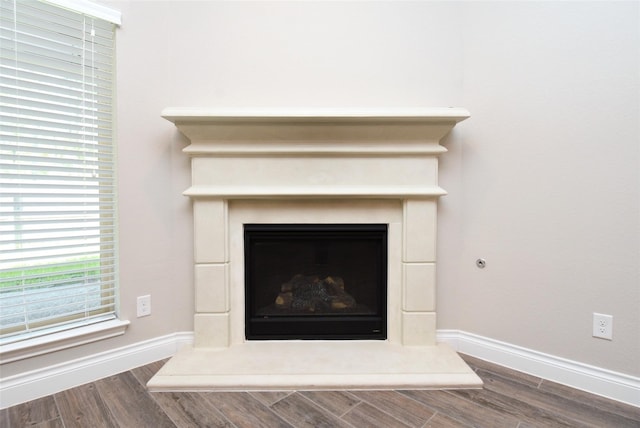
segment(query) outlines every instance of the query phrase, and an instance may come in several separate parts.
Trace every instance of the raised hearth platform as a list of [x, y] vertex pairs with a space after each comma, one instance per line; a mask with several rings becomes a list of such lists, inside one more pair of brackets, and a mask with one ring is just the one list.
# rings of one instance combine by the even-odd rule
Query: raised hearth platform
[[182, 391], [320, 390], [370, 390], [482, 388], [482, 381], [451, 348], [444, 344], [432, 346], [403, 346], [383, 341], [251, 341], [225, 348], [185, 348], [170, 360], [147, 384], [150, 391], [157, 392]]

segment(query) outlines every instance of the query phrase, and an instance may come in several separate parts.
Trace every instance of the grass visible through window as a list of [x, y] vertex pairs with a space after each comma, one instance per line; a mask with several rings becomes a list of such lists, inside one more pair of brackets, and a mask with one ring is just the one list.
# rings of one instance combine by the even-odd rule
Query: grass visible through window
[[0, 272], [0, 290], [4, 291], [8, 289], [12, 289], [22, 286], [36, 287], [39, 285], [48, 286], [55, 285], [55, 283], [68, 283], [78, 279], [87, 278], [99, 275], [99, 260], [95, 260], [79, 261], [73, 264], [42, 266], [34, 266], [26, 267], [21, 270], [14, 270], [6, 272]]
[[104, 302], [110, 303], [109, 296], [113, 296], [113, 290], [104, 286], [103, 277], [106, 273], [101, 268], [99, 258], [83, 260], [71, 260], [64, 264], [31, 266], [0, 272], [0, 336], [15, 335], [27, 331], [85, 317], [90, 314], [104, 312]]

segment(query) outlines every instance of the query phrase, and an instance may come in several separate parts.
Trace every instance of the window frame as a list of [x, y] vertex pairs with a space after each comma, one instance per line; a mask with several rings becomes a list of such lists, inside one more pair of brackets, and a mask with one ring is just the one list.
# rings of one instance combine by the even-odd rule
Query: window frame
[[[28, 331], [0, 339], [0, 364], [6, 363], [30, 357], [124, 334], [129, 322], [117, 319], [117, 301], [114, 312], [105, 316], [99, 316], [92, 319], [88, 322], [84, 319], [75, 320], [51, 327], [42, 328], [35, 331]], [[121, 15], [119, 11], [85, 0], [39, 0], [42, 2], [119, 26], [121, 25]], [[114, 288], [117, 288], [117, 272], [113, 272], [115, 283]], [[115, 87], [112, 87], [112, 100], [115, 100]], [[116, 213], [114, 212], [110, 221], [116, 222]], [[115, 142], [112, 135], [111, 144], [115, 152]], [[115, 129], [113, 117], [111, 123], [111, 129]], [[113, 59], [113, 67], [115, 67], [115, 53]], [[100, 220], [101, 224], [104, 220], [101, 214]], [[113, 160], [115, 165], [115, 153]], [[115, 187], [115, 176], [113, 184]], [[115, 233], [117, 229], [114, 225]]]

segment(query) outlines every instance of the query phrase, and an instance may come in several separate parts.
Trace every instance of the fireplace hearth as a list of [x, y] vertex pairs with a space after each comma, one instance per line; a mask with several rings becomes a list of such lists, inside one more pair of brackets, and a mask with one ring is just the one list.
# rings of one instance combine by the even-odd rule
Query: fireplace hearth
[[482, 382], [452, 349], [436, 341], [436, 239], [438, 198], [447, 193], [438, 186], [438, 156], [447, 151], [439, 142], [459, 122], [470, 116], [463, 108], [403, 110], [227, 111], [199, 109], [167, 109], [163, 113], [191, 142], [183, 151], [191, 157], [191, 186], [183, 193], [193, 201], [194, 243], [194, 268], [193, 289], [195, 294], [194, 343], [177, 353], [148, 383], [150, 391], [215, 390], [461, 388], [480, 387]]
[[245, 332], [247, 340], [308, 339], [346, 340], [363, 339], [386, 340], [387, 224], [244, 224], [245, 282]]

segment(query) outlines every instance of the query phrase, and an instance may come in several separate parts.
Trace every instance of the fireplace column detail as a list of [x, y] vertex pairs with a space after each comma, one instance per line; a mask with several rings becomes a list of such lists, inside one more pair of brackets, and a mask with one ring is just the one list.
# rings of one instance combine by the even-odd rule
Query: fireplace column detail
[[[406, 199], [403, 204], [403, 231], [402, 278], [403, 289], [402, 304], [402, 343], [409, 346], [424, 345], [435, 345], [436, 320], [435, 303], [435, 271], [436, 251], [435, 244], [437, 203], [435, 199]], [[426, 240], [425, 237], [434, 237]]]
[[195, 346], [202, 347], [226, 347], [230, 345], [229, 294], [229, 254], [227, 233], [228, 229], [228, 204], [226, 200], [211, 198], [196, 198], [193, 203], [194, 219], [194, 255], [195, 269], [194, 273], [195, 289], [195, 313], [194, 320]]

